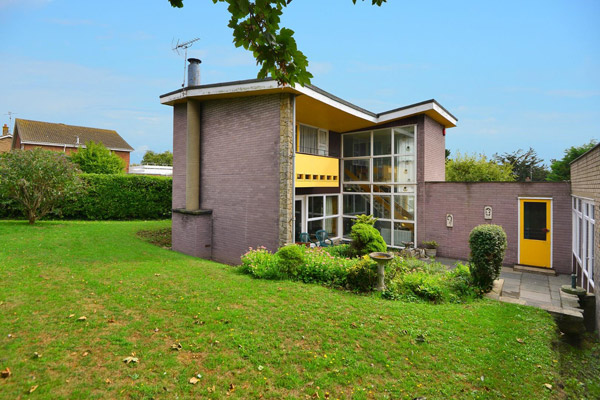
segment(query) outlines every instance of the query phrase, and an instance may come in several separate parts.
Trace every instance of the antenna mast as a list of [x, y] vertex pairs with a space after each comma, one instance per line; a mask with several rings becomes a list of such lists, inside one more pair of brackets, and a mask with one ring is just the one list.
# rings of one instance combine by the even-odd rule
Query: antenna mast
[[174, 51], [179, 55], [181, 55], [180, 53], [180, 49], [184, 49], [184, 67], [182, 87], [186, 86], [185, 85], [186, 72], [187, 50], [187, 49], [192, 46], [194, 42], [195, 42], [201, 39], [199, 38], [194, 38], [194, 39], [181, 43], [180, 44], [179, 39], [178, 39], [176, 43], [172, 49]]
[[8, 115], [9, 117], [9, 135], [10, 133], [10, 128], [12, 125], [12, 115], [16, 114], [18, 114], [10, 111], [9, 111], [4, 115]]

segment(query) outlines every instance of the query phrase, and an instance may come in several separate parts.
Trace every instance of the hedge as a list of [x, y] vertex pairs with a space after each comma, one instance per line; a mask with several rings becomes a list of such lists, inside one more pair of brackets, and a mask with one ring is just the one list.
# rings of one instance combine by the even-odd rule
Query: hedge
[[[140, 219], [162, 219], [171, 217], [172, 200], [172, 179], [168, 177], [118, 174], [80, 174], [84, 184], [84, 190], [76, 199], [64, 202], [56, 212], [46, 218], [53, 219], [59, 218], [85, 220], [117, 220]], [[13, 205], [12, 201], [5, 199], [0, 199], [0, 218], [17, 218], [23, 216]]]

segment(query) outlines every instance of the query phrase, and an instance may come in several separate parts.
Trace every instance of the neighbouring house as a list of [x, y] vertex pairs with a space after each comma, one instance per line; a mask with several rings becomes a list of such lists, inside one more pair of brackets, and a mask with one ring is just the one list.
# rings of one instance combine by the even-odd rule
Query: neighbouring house
[[[468, 236], [472, 228], [485, 222], [503, 226], [508, 236], [506, 263], [551, 268], [560, 273], [571, 273], [571, 200], [569, 183], [465, 183], [445, 182], [445, 131], [457, 125], [457, 119], [434, 99], [380, 113], [370, 112], [313, 86], [279, 86], [276, 81], [267, 79], [189, 86], [160, 96], [161, 103], [173, 106], [173, 249], [184, 253], [236, 265], [249, 247], [264, 246], [271, 250], [298, 240], [301, 232], [312, 234], [324, 228], [331, 238], [348, 239], [353, 220], [360, 214], [371, 214], [378, 218], [376, 225], [390, 248], [416, 245], [425, 240], [435, 240], [440, 244], [438, 255], [463, 259], [469, 257]], [[190, 59], [190, 82], [199, 82], [196, 70], [199, 60]]]
[[12, 135], [9, 134], [9, 127], [5, 123], [2, 129], [2, 134], [0, 137], [0, 153], [3, 153], [8, 152], [11, 150], [12, 140]]
[[13, 134], [13, 138], [11, 148], [26, 150], [38, 148], [70, 154], [77, 151], [78, 148], [85, 147], [85, 143], [92, 141], [101, 143], [115, 154], [119, 156], [125, 163], [125, 171], [129, 171], [130, 155], [133, 149], [116, 131], [111, 130], [62, 124], [20, 119], [16, 119]]
[[596, 316], [597, 326], [600, 327], [600, 291], [596, 286], [600, 281], [600, 261], [598, 256], [600, 252], [600, 216], [600, 144], [597, 145], [571, 163], [572, 211], [573, 234], [572, 247], [572, 255], [573, 269], [577, 274], [578, 284], [589, 292], [594, 292], [596, 297]]

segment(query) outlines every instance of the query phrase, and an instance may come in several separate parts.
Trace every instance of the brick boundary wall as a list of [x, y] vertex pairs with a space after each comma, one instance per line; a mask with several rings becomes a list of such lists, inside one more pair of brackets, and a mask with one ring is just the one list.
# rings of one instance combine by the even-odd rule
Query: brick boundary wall
[[[470, 231], [477, 225], [489, 223], [500, 225], [506, 230], [508, 244], [504, 264], [513, 265], [518, 262], [518, 197], [551, 197], [553, 210], [552, 236], [553, 268], [560, 274], [571, 274], [571, 207], [570, 186], [567, 182], [553, 183], [482, 182], [478, 183], [440, 182], [426, 182], [419, 185], [419, 194], [417, 235], [419, 244], [424, 240], [434, 240], [439, 243], [438, 256], [468, 260], [470, 251], [468, 241]], [[493, 220], [484, 219], [484, 206], [492, 206]], [[446, 214], [454, 214], [454, 228], [446, 228]]]
[[[573, 195], [593, 199], [595, 207], [594, 214], [595, 225], [594, 240], [595, 251], [594, 258], [594, 276], [596, 303], [596, 326], [600, 328], [600, 291], [599, 287], [600, 283], [600, 144], [592, 149], [571, 164], [571, 186]], [[600, 337], [600, 329], [598, 332]]]

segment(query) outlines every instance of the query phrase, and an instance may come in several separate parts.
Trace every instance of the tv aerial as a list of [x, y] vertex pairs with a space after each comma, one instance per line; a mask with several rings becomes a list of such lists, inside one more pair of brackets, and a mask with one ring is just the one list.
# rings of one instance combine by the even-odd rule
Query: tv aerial
[[172, 50], [176, 52], [179, 55], [181, 55], [180, 51], [184, 51], [184, 68], [182, 88], [183, 87], [185, 86], [186, 73], [186, 69], [187, 53], [188, 48], [192, 46], [194, 42], [195, 42], [201, 39], [199, 38], [194, 38], [194, 39], [181, 43], [180, 44], [179, 38], [175, 44], [174, 45], [172, 41]]

